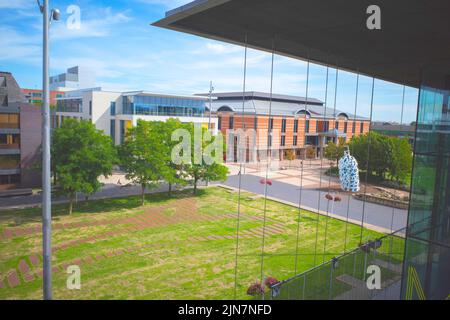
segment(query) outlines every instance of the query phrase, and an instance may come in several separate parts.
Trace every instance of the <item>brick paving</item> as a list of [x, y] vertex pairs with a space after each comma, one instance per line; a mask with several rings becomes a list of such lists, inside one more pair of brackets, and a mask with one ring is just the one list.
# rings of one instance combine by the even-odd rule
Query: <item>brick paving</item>
[[[237, 213], [229, 213], [212, 215], [198, 213], [195, 201], [188, 199], [180, 199], [175, 203], [148, 208], [144, 213], [125, 217], [114, 218], [109, 220], [95, 218], [91, 221], [86, 221], [67, 223], [58, 222], [53, 225], [54, 230], [74, 229], [107, 226], [117, 226], [116, 229], [87, 236], [77, 239], [65, 241], [53, 246], [52, 251], [55, 252], [86, 243], [93, 243], [149, 228], [159, 228], [174, 224], [198, 222], [212, 222], [227, 219], [234, 219], [238, 217]], [[11, 270], [5, 275], [0, 275], [0, 289], [8, 288], [14, 288], [20, 285], [21, 281], [29, 282], [43, 277], [41, 253], [37, 252], [29, 253], [28, 259], [20, 259], [16, 269]], [[131, 254], [146, 248], [142, 243], [134, 246], [107, 251], [93, 256], [89, 255], [53, 266], [52, 273], [63, 272], [71, 265], [91, 265], [108, 258], [112, 258], [124, 254]], [[6, 228], [1, 235], [1, 240], [10, 240], [19, 237], [37, 235], [41, 233], [41, 225], [34, 225], [29, 227]], [[207, 241], [236, 240], [236, 233], [221, 235], [214, 235], [189, 237], [189, 241], [198, 242]], [[283, 234], [283, 224], [267, 217], [265, 233], [269, 236]], [[260, 238], [263, 233], [263, 228], [259, 227], [241, 231], [239, 235], [240, 239], [251, 239]], [[240, 219], [263, 222], [264, 218], [256, 216], [249, 216], [241, 214]], [[158, 244], [156, 248], [160, 249], [169, 244]]]

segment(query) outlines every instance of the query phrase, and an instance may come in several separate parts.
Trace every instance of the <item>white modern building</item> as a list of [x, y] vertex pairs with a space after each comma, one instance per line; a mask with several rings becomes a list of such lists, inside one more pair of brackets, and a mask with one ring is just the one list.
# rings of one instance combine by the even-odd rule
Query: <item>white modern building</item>
[[57, 99], [57, 107], [53, 126], [58, 126], [67, 118], [83, 119], [92, 121], [98, 129], [103, 130], [105, 134], [110, 135], [117, 146], [123, 142], [127, 129], [136, 125], [138, 120], [153, 121], [165, 121], [170, 118], [176, 118], [185, 123], [198, 123], [207, 128], [210, 122], [213, 134], [217, 134], [218, 120], [216, 116], [209, 116], [209, 110], [207, 106], [208, 97], [159, 94], [144, 91], [120, 92], [104, 91], [100, 88], [92, 88], [66, 92], [63, 98]]
[[55, 91], [66, 91], [83, 89], [87, 88], [91, 88], [95, 86], [95, 77], [93, 71], [87, 67], [77, 66], [69, 68], [65, 73], [50, 77], [50, 90]]

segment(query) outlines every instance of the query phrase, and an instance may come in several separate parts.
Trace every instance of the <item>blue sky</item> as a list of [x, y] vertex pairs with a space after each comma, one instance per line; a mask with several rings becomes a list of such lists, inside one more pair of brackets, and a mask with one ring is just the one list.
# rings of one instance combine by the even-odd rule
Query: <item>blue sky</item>
[[[208, 92], [210, 79], [217, 92], [242, 91], [244, 49], [240, 47], [150, 26], [150, 24], [164, 16], [165, 11], [189, 2], [189, 0], [150, 0], [106, 1], [74, 0], [68, 1], [52, 0], [51, 5], [60, 9], [63, 19], [51, 27], [51, 75], [63, 72], [69, 67], [80, 65], [89, 67], [96, 74], [96, 84], [107, 90], [143, 90], [166, 93], [183, 94]], [[41, 88], [41, 45], [42, 19], [34, 0], [0, 0], [0, 45], [0, 70], [12, 72], [22, 87]], [[329, 69], [328, 91], [326, 95], [326, 67], [310, 65], [309, 96], [323, 100], [327, 99], [327, 106], [354, 113], [355, 109], [356, 74], [340, 71], [335, 102], [335, 69]], [[273, 92], [278, 93], [306, 96], [306, 62], [279, 56], [275, 56]], [[373, 120], [401, 122], [402, 118], [402, 86], [376, 80], [374, 97]], [[249, 49], [247, 90], [270, 91], [270, 54]], [[370, 117], [371, 78], [361, 77], [358, 97], [357, 114]], [[403, 113], [403, 123], [415, 121], [417, 106], [417, 89], [407, 88]], [[78, 5], [81, 9], [81, 30], [70, 30], [65, 26], [69, 14], [65, 12], [70, 4]]]

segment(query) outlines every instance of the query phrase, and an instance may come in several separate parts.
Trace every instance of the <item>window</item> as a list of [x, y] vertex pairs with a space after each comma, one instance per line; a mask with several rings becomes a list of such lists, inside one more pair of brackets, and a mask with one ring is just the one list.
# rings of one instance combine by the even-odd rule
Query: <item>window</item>
[[116, 102], [111, 102], [110, 105], [110, 115], [112, 115], [112, 116], [116, 115]]
[[330, 122], [326, 121], [324, 123], [324, 132], [328, 132], [329, 130], [329, 123]]
[[286, 132], [286, 119], [282, 119], [282, 125], [281, 132], [284, 133]]
[[234, 129], [234, 117], [231, 116], [229, 119], [229, 129]]
[[256, 116], [254, 119], [254, 130], [257, 130], [258, 123], [258, 119]]
[[4, 95], [6, 96], [0, 96], [0, 102], [1, 106], [3, 106], [7, 107], [8, 105], [8, 96]]
[[120, 120], [120, 142], [123, 143], [125, 139], [125, 122], [124, 120]]
[[222, 124], [222, 117], [219, 116], [218, 119], [218, 130], [221, 130]]
[[272, 135], [269, 134], [268, 137], [268, 146], [271, 147], [272, 145]]
[[269, 120], [269, 129], [272, 130], [273, 130], [273, 123], [274, 121], [273, 120], [275, 119], [271, 118]]
[[115, 145], [115, 120], [110, 120], [110, 135], [113, 142]]
[[310, 124], [309, 120], [306, 120], [305, 123], [305, 132], [308, 133], [309, 133], [309, 130]]
[[352, 126], [352, 133], [354, 134], [356, 130], [356, 123], [357, 122], [353, 121]]
[[319, 132], [319, 121], [316, 120], [316, 132]]
[[92, 101], [89, 101], [89, 115], [92, 115]]
[[6, 77], [2, 76], [0, 76], [0, 87], [6, 87]]
[[293, 137], [293, 145], [296, 146], [297, 146], [297, 137], [295, 134]]
[[339, 128], [339, 121], [335, 121], [335, 129], [338, 130]]
[[297, 133], [298, 131], [298, 120], [296, 120], [298, 119], [294, 120], [294, 133]]
[[281, 146], [284, 147], [285, 145], [285, 136], [283, 136], [285, 135], [281, 136]]
[[19, 169], [20, 167], [20, 155], [0, 155], [0, 168], [5, 169]]
[[0, 178], [0, 185], [18, 184], [20, 183], [20, 175], [1, 175]]
[[5, 113], [4, 114], [0, 113], [0, 128], [13, 129], [17, 129], [21, 126], [18, 125], [20, 124], [19, 119], [19, 114], [15, 114]]
[[364, 131], [364, 122], [361, 122], [360, 125], [360, 133], [362, 134]]
[[348, 130], [347, 126], [348, 128], [348, 123], [346, 122], [344, 122], [344, 133], [347, 133], [347, 128]]

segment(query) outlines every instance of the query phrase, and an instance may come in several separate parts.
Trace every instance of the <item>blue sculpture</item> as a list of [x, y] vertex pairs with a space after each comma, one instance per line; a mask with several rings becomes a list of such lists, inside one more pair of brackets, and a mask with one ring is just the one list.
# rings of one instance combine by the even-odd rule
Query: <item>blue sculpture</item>
[[354, 192], [358, 192], [360, 189], [359, 178], [359, 174], [358, 163], [354, 157], [350, 155], [349, 149], [344, 151], [344, 156], [340, 159], [338, 164], [340, 181], [342, 190], [347, 191]]

